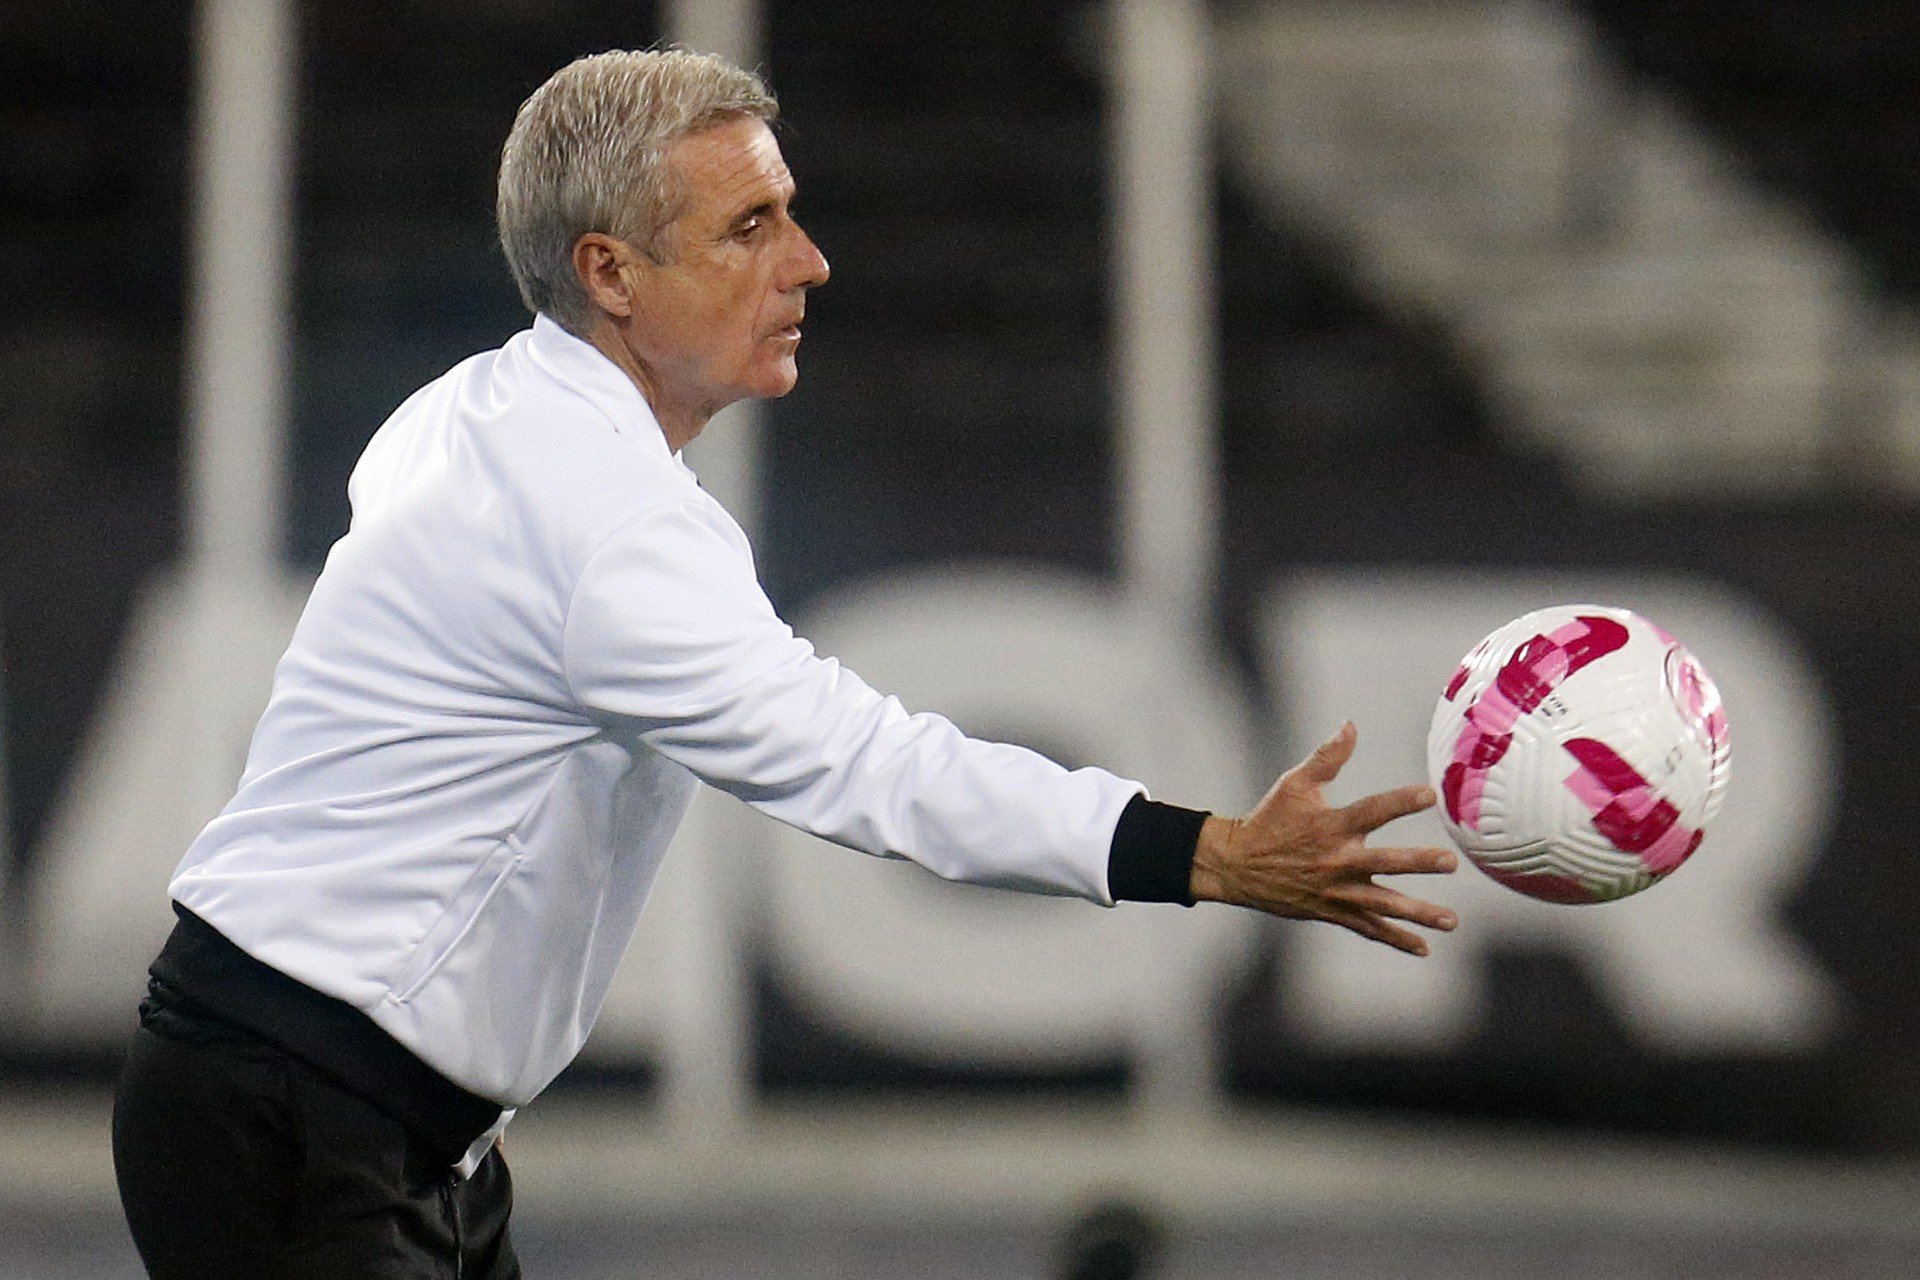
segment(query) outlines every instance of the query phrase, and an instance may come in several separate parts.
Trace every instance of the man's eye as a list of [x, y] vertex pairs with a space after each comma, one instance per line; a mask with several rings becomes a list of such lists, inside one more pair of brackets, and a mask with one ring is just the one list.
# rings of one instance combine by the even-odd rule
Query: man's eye
[[757, 235], [764, 226], [764, 219], [755, 216], [744, 221], [737, 226], [734, 233], [735, 239], [748, 240]]

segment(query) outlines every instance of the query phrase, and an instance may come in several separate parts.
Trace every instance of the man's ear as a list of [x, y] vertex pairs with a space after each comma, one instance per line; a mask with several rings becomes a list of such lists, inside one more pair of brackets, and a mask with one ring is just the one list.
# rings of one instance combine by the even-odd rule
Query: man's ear
[[598, 309], [618, 318], [629, 318], [638, 304], [634, 295], [632, 269], [640, 267], [640, 257], [631, 246], [612, 236], [598, 232], [588, 232], [576, 240], [572, 253], [573, 267], [590, 302]]

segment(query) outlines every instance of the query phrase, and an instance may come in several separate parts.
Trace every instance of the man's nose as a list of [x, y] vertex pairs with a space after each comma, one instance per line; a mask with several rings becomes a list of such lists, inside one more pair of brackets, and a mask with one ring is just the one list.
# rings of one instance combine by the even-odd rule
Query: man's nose
[[790, 288], [810, 288], [826, 283], [830, 275], [829, 263], [809, 235], [796, 225], [796, 240]]

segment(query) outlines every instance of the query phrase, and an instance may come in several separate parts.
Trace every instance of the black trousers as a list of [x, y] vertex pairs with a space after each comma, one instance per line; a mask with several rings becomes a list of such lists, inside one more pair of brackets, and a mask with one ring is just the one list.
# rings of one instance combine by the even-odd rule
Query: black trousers
[[113, 1149], [121, 1200], [141, 1258], [154, 1280], [515, 1280], [521, 1272], [507, 1231], [512, 1182], [496, 1148], [468, 1180], [460, 1180], [400, 1123], [293, 1055], [228, 1024], [174, 1009], [145, 1007], [118, 1090], [113, 1119]]

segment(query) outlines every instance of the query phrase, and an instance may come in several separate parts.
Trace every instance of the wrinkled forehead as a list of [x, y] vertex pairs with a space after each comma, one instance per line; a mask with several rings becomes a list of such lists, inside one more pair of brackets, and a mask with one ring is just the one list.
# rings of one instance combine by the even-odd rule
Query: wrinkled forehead
[[740, 116], [726, 119], [681, 138], [667, 151], [666, 160], [671, 167], [682, 198], [682, 213], [696, 216], [707, 213], [723, 216], [726, 211], [790, 197], [795, 184], [770, 126], [758, 117]]

